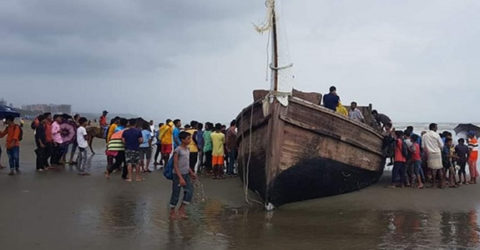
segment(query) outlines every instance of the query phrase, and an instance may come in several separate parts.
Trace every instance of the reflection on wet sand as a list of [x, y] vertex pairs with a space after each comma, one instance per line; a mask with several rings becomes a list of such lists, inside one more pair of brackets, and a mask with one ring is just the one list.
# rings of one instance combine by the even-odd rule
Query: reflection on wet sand
[[[21, 232], [21, 240], [0, 234], [4, 249], [72, 249], [72, 244], [79, 249], [268, 249], [357, 249], [480, 248], [479, 221], [478, 214], [479, 202], [467, 197], [460, 197], [458, 192], [467, 192], [473, 196], [479, 192], [473, 184], [460, 189], [440, 190], [428, 189], [420, 191], [407, 189], [399, 190], [386, 189], [380, 184], [356, 193], [303, 202], [282, 207], [268, 214], [261, 206], [248, 206], [243, 203], [243, 190], [240, 180], [231, 178], [220, 181], [200, 178], [205, 190], [188, 209], [190, 219], [170, 221], [167, 216], [171, 185], [159, 172], [144, 176], [146, 181], [138, 183], [124, 183], [118, 173], [108, 181], [102, 175], [105, 164], [104, 156], [95, 156], [91, 159], [92, 175], [88, 177], [79, 177], [74, 170], [66, 169], [39, 174], [27, 171], [19, 178], [7, 179], [0, 190], [0, 194], [7, 202], [0, 203], [0, 228], [2, 232], [16, 231]], [[447, 204], [441, 201], [447, 196], [455, 201]]]
[[189, 209], [190, 218], [186, 220], [167, 220], [168, 208], [150, 199], [139, 200], [135, 192], [126, 192], [106, 199], [100, 217], [102, 229], [114, 238], [127, 238], [132, 235], [136, 235], [136, 240], [148, 242], [152, 246], [151, 237], [164, 236], [155, 243], [166, 249], [317, 249], [345, 248], [350, 249], [378, 249], [445, 248], [480, 248], [478, 219], [476, 210], [466, 212], [397, 210], [393, 211], [377, 210], [358, 210], [342, 208], [336, 211], [327, 210], [319, 211], [304, 208], [300, 210], [279, 210], [267, 213], [260, 207], [244, 207], [232, 208], [225, 205], [221, 200], [211, 199], [193, 204]]
[[124, 195], [118, 195], [120, 196], [115, 196], [105, 202], [100, 217], [102, 221], [102, 225], [106, 231], [115, 236], [121, 237], [122, 235], [131, 233], [138, 229], [137, 227], [142, 226], [142, 216], [138, 216], [137, 206], [137, 202], [135, 200], [131, 200], [131, 198]]
[[398, 211], [386, 213], [386, 218], [388, 222], [388, 229], [382, 239], [382, 243], [378, 246], [381, 248], [417, 248], [421, 247], [436, 248], [475, 248], [479, 247], [479, 227], [477, 217], [477, 211], [472, 210], [468, 212], [442, 212], [432, 211], [425, 213], [421, 213], [410, 211]]

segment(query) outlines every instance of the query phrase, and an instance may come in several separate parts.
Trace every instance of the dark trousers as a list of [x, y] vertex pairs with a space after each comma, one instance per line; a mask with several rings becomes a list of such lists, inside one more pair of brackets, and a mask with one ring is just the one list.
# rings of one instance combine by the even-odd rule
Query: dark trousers
[[458, 161], [458, 166], [459, 164], [460, 168], [458, 171], [459, 176], [460, 174], [464, 174], [466, 177], [466, 162], [464, 162]]
[[182, 175], [182, 176], [186, 183], [186, 186], [182, 187], [181, 188], [179, 178], [176, 173], [173, 175], [172, 186], [172, 192], [170, 202], [170, 206], [171, 208], [175, 208], [177, 206], [180, 196], [181, 189], [183, 188], [184, 193], [183, 197], [182, 204], [188, 205], [192, 201], [194, 190], [193, 184], [190, 178], [190, 174]]
[[213, 170], [212, 165], [212, 151], [203, 152], [205, 153], [205, 169], [210, 172], [211, 171]]
[[48, 161], [49, 157], [50, 158], [50, 162], [51, 162], [51, 158], [53, 149], [53, 145], [54, 144], [46, 142], [48, 143], [46, 143], [45, 152], [45, 156], [44, 160], [45, 160], [44, 166], [48, 166], [50, 165]]
[[394, 165], [392, 171], [392, 183], [399, 183], [403, 185], [405, 184], [406, 171], [405, 166], [405, 162], [394, 162]]
[[[115, 160], [113, 164], [108, 166], [107, 170], [110, 174], [111, 173], [116, 169], [120, 169], [123, 163], [124, 166], [126, 165], [125, 162], [125, 151], [118, 151], [118, 153], [116, 157], [115, 155]], [[125, 166], [124, 168], [124, 171], [126, 168]], [[122, 178], [123, 176], [123, 171], [122, 173]], [[126, 175], [125, 176], [126, 178]]]
[[62, 155], [61, 146], [57, 144], [58, 145], [53, 145], [52, 150], [50, 162], [53, 165], [58, 165]]
[[198, 159], [198, 152], [190, 152], [189, 158], [189, 162], [190, 168], [194, 173], [195, 171], [195, 167], [197, 163]]
[[37, 157], [36, 160], [36, 168], [37, 170], [42, 169], [44, 169], [46, 165], [45, 165], [47, 157], [47, 151], [46, 147], [44, 148], [38, 147], [35, 151]]
[[157, 159], [161, 152], [161, 146], [160, 144], [156, 144], [156, 149], [154, 157], [154, 162], [157, 163]]
[[234, 166], [236, 159], [237, 153], [235, 149], [234, 149], [227, 153], [228, 157], [227, 170], [227, 174], [232, 175], [234, 174]]

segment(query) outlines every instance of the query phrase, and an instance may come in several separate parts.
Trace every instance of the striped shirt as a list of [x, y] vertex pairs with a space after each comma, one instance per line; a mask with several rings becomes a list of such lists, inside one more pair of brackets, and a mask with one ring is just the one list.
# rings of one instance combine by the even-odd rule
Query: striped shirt
[[472, 161], [477, 161], [478, 157], [478, 142], [476, 138], [474, 137], [470, 139], [468, 139], [468, 147], [470, 151], [469, 160]]
[[123, 151], [125, 150], [125, 146], [122, 140], [122, 138], [123, 132], [126, 130], [122, 130], [115, 133], [111, 136], [110, 140], [107, 145], [107, 150], [112, 151]]

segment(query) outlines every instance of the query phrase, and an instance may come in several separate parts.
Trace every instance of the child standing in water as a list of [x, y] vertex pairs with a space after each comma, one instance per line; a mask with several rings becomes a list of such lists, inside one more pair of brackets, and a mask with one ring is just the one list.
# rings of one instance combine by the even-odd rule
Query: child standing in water
[[170, 203], [170, 219], [176, 219], [175, 209], [178, 203], [180, 194], [181, 188], [183, 188], [184, 192], [182, 203], [178, 211], [178, 216], [181, 218], [188, 218], [185, 211], [185, 207], [192, 201], [193, 195], [193, 187], [192, 180], [196, 180], [196, 175], [190, 167], [190, 152], [188, 147], [191, 142], [191, 136], [188, 132], [182, 131], [178, 136], [181, 142], [180, 146], [177, 147], [174, 151], [174, 163], [174, 169], [172, 187], [172, 193]]

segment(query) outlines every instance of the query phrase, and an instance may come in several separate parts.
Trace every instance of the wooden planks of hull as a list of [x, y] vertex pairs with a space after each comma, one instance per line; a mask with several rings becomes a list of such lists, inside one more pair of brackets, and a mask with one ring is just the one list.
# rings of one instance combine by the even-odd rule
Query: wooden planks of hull
[[[239, 161], [239, 172], [243, 180], [248, 182], [249, 188], [259, 193], [266, 203], [271, 202], [276, 206], [289, 202], [353, 191], [364, 187], [376, 182], [383, 171], [384, 161], [381, 151], [382, 137], [376, 130], [365, 124], [353, 121], [312, 102], [322, 98], [312, 93], [303, 96], [311, 102], [294, 96], [289, 98], [289, 106], [282, 106], [277, 100], [270, 104], [266, 113], [260, 97], [266, 92], [255, 91], [254, 95], [256, 102], [243, 110], [237, 118], [238, 125]], [[305, 182], [294, 192], [287, 192], [298, 181]], [[346, 173], [353, 177], [347, 178], [341, 178]], [[308, 192], [302, 196], [297, 192]]]

